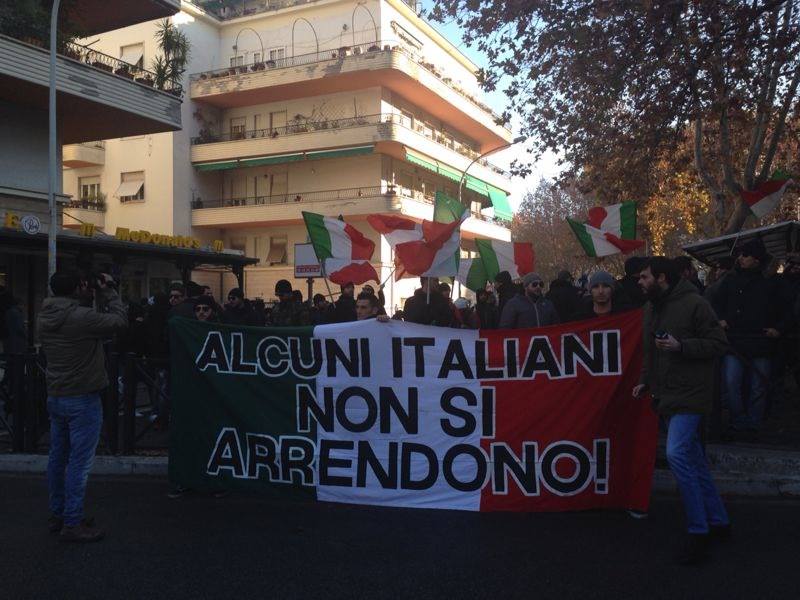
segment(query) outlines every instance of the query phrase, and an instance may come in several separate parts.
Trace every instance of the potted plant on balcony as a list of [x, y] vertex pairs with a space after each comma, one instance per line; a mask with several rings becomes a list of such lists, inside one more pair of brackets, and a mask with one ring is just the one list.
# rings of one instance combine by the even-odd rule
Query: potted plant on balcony
[[367, 52], [376, 52], [380, 51], [380, 46], [376, 44], [372, 44], [367, 50]]
[[129, 79], [133, 79], [133, 75], [130, 70], [130, 66], [128, 64], [122, 63], [115, 70], [114, 68], [114, 73], [119, 76], [121, 76]]
[[251, 68], [253, 72], [261, 71], [265, 70], [265, 64], [262, 62], [257, 62], [259, 63], [254, 63]]
[[145, 85], [149, 87], [154, 87], [154, 80], [150, 73], [145, 72], [136, 76], [135, 76], [134, 80], [138, 83]]
[[155, 75], [155, 85], [161, 90], [168, 88], [171, 93], [179, 97], [182, 92], [180, 83], [186, 68], [190, 53], [190, 44], [185, 34], [177, 29], [168, 19], [164, 19], [158, 25], [155, 35], [161, 54], [154, 60], [152, 69]]
[[266, 61], [266, 67], [271, 69], [276, 67], [276, 61], [271, 59]]

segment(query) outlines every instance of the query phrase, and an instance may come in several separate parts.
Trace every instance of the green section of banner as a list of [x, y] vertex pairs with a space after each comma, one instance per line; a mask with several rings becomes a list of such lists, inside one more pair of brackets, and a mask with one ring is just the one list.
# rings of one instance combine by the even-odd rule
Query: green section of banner
[[[298, 377], [290, 370], [265, 377], [258, 365], [278, 364], [289, 355], [290, 338], [294, 338], [300, 354], [307, 364], [311, 361], [312, 327], [270, 329], [227, 326], [176, 318], [170, 320], [171, 368], [171, 403], [169, 477], [173, 484], [197, 490], [251, 489], [316, 499], [316, 490], [313, 485], [298, 485], [304, 470], [297, 457], [310, 451], [313, 457], [314, 433], [297, 431], [297, 387], [304, 384], [314, 388], [315, 380]], [[260, 362], [258, 344], [262, 344]], [[265, 486], [271, 480], [275, 485]]]

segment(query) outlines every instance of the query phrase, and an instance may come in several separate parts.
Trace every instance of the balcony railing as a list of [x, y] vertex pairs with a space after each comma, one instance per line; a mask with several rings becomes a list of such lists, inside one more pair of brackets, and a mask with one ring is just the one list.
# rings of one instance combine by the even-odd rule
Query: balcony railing
[[[312, 3], [315, 0], [261, 0], [261, 2], [252, 2], [248, 3], [237, 0], [236, 2], [226, 2], [219, 0], [210, 0], [205, 2], [201, 1], [200, 5], [221, 20], [226, 20], [269, 12], [276, 11], [285, 8]], [[407, 5], [416, 10], [416, 0], [401, 0]]]
[[[398, 186], [390, 185], [388, 186], [373, 186], [309, 192], [289, 192], [282, 194], [267, 195], [217, 199], [209, 201], [195, 200], [192, 204], [192, 209], [226, 208], [233, 207], [260, 206], [279, 204], [329, 202], [340, 200], [353, 200], [364, 199], [404, 197], [428, 204], [433, 205], [435, 201], [435, 195], [422, 190], [402, 188]], [[498, 223], [505, 226], [501, 221], [484, 215], [477, 211], [471, 210], [470, 214], [479, 220]]]
[[169, 80], [160, 81], [155, 73], [103, 53], [86, 46], [67, 41], [62, 46], [59, 52], [63, 56], [91, 66], [97, 69], [131, 80], [148, 87], [154, 87], [178, 97], [182, 97], [182, 86]]
[[106, 203], [104, 199], [102, 200], [90, 197], [85, 198], [75, 199], [69, 201], [68, 208], [89, 210], [101, 212], [106, 212]]
[[79, 145], [88, 148], [104, 150], [105, 148], [105, 143], [104, 139], [99, 141], [81, 142], [80, 141]]
[[[193, 145], [252, 139], [274, 139], [286, 136], [322, 131], [331, 131], [383, 124], [394, 124], [412, 130], [439, 145], [447, 148], [473, 160], [480, 156], [477, 151], [442, 131], [430, 128], [417, 121], [411, 122], [408, 117], [397, 113], [383, 113], [340, 119], [306, 119], [296, 120], [285, 126], [252, 130], [235, 130], [222, 134], [214, 134], [206, 132], [199, 136], [192, 138], [191, 143]], [[505, 171], [485, 159], [480, 159], [478, 163], [505, 177], [511, 176]]]

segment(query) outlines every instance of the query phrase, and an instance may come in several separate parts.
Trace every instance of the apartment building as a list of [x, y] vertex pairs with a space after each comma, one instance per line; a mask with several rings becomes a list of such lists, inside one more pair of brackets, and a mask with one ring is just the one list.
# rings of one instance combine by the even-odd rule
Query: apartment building
[[[45, 293], [47, 272], [46, 239], [50, 226], [48, 203], [48, 139], [49, 41], [42, 33], [49, 30], [49, 22], [30, 23], [20, 16], [16, 22], [12, 17], [0, 24], [0, 118], [3, 134], [0, 138], [0, 286], [7, 288], [28, 307], [29, 320]], [[107, 55], [90, 46], [59, 40], [57, 61], [57, 130], [59, 146], [66, 145], [63, 154], [57, 157], [59, 164], [102, 164], [103, 148], [98, 144], [82, 145], [95, 140], [176, 131], [181, 127], [181, 104], [180, 89], [155, 89], [152, 83], [118, 75], [123, 63], [113, 55]], [[171, 16], [180, 10], [180, 0], [142, 0], [135, 2], [124, 0], [79, 0], [65, 6], [63, 17], [91, 36], [101, 35], [106, 30]], [[56, 188], [59, 211], [59, 229], [62, 222], [61, 209], [68, 203], [71, 190], [63, 190], [59, 180]]]
[[[368, 214], [393, 212], [419, 220], [432, 217], [434, 194], [441, 190], [471, 206], [471, 215], [462, 228], [464, 254], [474, 251], [474, 237], [510, 240], [509, 176], [479, 156], [510, 141], [510, 130], [496, 124], [494, 114], [481, 100], [475, 65], [421, 17], [407, 0], [216, 0], [183, 4], [172, 20], [188, 37], [191, 47], [181, 132], [127, 137], [76, 149], [85, 156], [103, 154], [102, 162], [65, 161], [64, 190], [78, 200], [104, 197], [103, 211], [96, 211], [97, 225], [112, 233], [118, 225], [223, 240], [227, 247], [261, 259], [259, 265], [246, 268], [244, 279], [247, 295], [272, 299], [275, 281], [285, 278], [304, 290], [304, 281], [293, 279], [294, 245], [307, 241], [301, 211], [344, 217], [376, 242], [375, 265], [384, 280], [390, 277], [393, 261], [390, 247], [365, 223]], [[92, 45], [107, 53], [148, 62], [153, 55], [155, 23], [146, 23], [104, 34]], [[388, 281], [387, 308], [399, 307], [412, 294], [417, 280]], [[196, 274], [220, 293], [234, 283], [230, 278]]]

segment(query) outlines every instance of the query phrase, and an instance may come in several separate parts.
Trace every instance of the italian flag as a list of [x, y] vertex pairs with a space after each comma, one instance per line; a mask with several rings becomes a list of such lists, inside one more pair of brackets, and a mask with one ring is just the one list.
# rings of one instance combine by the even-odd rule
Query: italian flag
[[757, 218], [761, 218], [773, 211], [779, 204], [786, 189], [793, 181], [788, 174], [778, 171], [776, 171], [770, 180], [764, 182], [757, 186], [755, 190], [741, 192], [741, 198], [748, 206], [751, 211]]
[[534, 271], [535, 255], [532, 243], [506, 242], [494, 240], [477, 239], [476, 244], [484, 269], [489, 280], [493, 280], [499, 272], [506, 271], [511, 275], [512, 279], [518, 279], [526, 274]]
[[475, 292], [481, 289], [485, 289], [486, 285], [490, 280], [488, 276], [482, 260], [478, 257], [476, 258], [464, 258], [460, 259], [459, 269], [457, 279], [463, 286]]
[[461, 221], [453, 221], [449, 223], [438, 223], [430, 221], [416, 222], [411, 219], [394, 215], [370, 215], [367, 220], [375, 230], [386, 237], [388, 243], [393, 247], [395, 252], [396, 278], [413, 277], [451, 277], [457, 275], [459, 267], [460, 229]]
[[376, 272], [370, 261], [374, 252], [375, 244], [354, 227], [341, 220], [303, 211], [303, 216], [311, 243], [322, 266], [324, 275], [331, 281], [340, 285], [350, 282], [361, 284], [371, 280], [380, 281]]
[[593, 207], [589, 212], [587, 221], [582, 223], [569, 218], [566, 219], [587, 255], [591, 257], [601, 257], [620, 253], [627, 254], [643, 246], [645, 242], [635, 239], [636, 231], [636, 203], [631, 201], [613, 205]]

